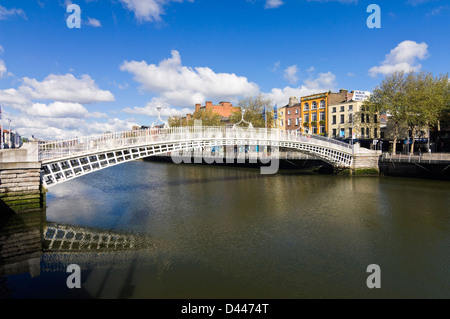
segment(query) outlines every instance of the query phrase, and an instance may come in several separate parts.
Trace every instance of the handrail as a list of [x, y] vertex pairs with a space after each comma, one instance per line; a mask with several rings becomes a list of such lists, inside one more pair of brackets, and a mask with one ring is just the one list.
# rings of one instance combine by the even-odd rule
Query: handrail
[[69, 156], [75, 153], [85, 152], [88, 153], [97, 150], [105, 150], [131, 146], [162, 142], [174, 142], [187, 140], [210, 139], [249, 139], [284, 142], [297, 142], [306, 143], [336, 148], [347, 153], [353, 153], [353, 145], [327, 137], [313, 134], [303, 134], [296, 131], [288, 131], [275, 129], [257, 128], [214, 126], [188, 126], [186, 127], [152, 128], [117, 132], [111, 132], [57, 141], [40, 142], [39, 147], [39, 160]]

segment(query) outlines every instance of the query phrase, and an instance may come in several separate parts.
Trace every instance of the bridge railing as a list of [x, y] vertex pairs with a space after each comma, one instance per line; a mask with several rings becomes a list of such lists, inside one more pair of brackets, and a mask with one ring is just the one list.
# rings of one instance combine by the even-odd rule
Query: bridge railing
[[318, 135], [302, 134], [297, 131], [285, 131], [276, 129], [231, 127], [188, 126], [188, 127], [152, 128], [147, 129], [116, 132], [111, 132], [100, 134], [59, 141], [51, 141], [39, 144], [39, 160], [63, 157], [81, 153], [89, 153], [96, 150], [106, 150], [129, 146], [150, 144], [160, 142], [171, 142], [188, 140], [217, 139], [234, 139], [271, 141], [287, 141], [307, 143], [331, 147], [349, 153], [353, 152], [353, 146], [346, 143]]

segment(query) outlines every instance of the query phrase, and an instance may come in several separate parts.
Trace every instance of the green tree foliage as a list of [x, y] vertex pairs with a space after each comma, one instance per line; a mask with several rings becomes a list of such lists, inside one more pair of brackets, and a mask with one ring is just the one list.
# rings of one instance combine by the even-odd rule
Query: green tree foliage
[[182, 118], [181, 116], [173, 116], [168, 118], [168, 123], [170, 127], [173, 127], [186, 126], [187, 124], [186, 118]]
[[249, 125], [241, 121], [242, 117], [242, 109], [244, 112], [244, 121], [251, 123], [254, 127], [265, 128], [266, 126], [266, 122], [263, 116], [264, 111], [264, 107], [265, 107], [267, 119], [267, 127], [269, 128], [273, 127], [274, 123], [272, 108], [272, 101], [269, 99], [264, 99], [260, 93], [257, 97], [249, 97], [244, 99], [240, 101], [238, 107], [238, 111], [234, 112], [230, 115], [230, 122], [234, 124], [241, 122], [239, 126], [247, 126]]
[[214, 112], [210, 109], [206, 110], [205, 109], [201, 109], [201, 110], [195, 113], [194, 114], [188, 124], [190, 126], [194, 125], [194, 121], [197, 120], [201, 120], [203, 126], [221, 126], [225, 124], [221, 120], [222, 118], [220, 114]]
[[[407, 127], [412, 133], [413, 141], [420, 128], [436, 125], [443, 111], [448, 103], [448, 74], [439, 76], [435, 78], [431, 73], [427, 72], [414, 73], [396, 72], [389, 75], [374, 89], [372, 94], [368, 100], [364, 104], [365, 110], [371, 112], [386, 113], [389, 117], [388, 121], [392, 121], [394, 130], [393, 135], [393, 153], [397, 152], [395, 148], [401, 127]], [[411, 153], [414, 148], [414, 141], [411, 146]]]

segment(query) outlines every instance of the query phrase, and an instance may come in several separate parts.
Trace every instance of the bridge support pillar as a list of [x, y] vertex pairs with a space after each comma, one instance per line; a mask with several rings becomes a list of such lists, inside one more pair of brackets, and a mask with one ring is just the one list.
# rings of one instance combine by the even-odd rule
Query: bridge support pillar
[[382, 151], [377, 151], [360, 148], [360, 144], [355, 144], [352, 163], [351, 170], [350, 169], [352, 175], [379, 175], [380, 171], [379, 166], [379, 160], [382, 154]]
[[42, 185], [40, 175], [41, 164], [38, 157], [38, 143], [24, 143], [22, 147], [18, 149], [5, 149], [0, 151], [0, 209], [1, 213], [11, 212], [14, 213], [21, 213], [45, 208], [45, 195], [46, 191]]

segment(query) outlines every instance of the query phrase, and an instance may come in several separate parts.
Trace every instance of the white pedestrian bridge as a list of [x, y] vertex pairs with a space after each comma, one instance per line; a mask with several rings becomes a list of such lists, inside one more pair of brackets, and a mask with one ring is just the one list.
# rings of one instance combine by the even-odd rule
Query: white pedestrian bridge
[[39, 160], [42, 164], [41, 175], [43, 186], [49, 187], [92, 172], [130, 161], [156, 155], [170, 154], [188, 152], [203, 152], [210, 155], [212, 151], [223, 158], [227, 154], [242, 149], [256, 151], [260, 158], [271, 159], [279, 158], [279, 148], [301, 152], [313, 156], [331, 164], [337, 168], [351, 168], [355, 153], [369, 151], [340, 141], [317, 135], [306, 135], [296, 131], [285, 131], [276, 129], [229, 127], [190, 126], [186, 127], [151, 128], [89, 136], [67, 140], [39, 143]]

